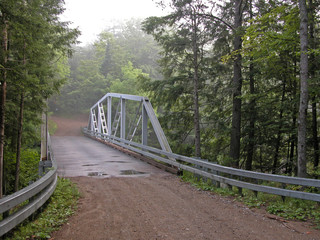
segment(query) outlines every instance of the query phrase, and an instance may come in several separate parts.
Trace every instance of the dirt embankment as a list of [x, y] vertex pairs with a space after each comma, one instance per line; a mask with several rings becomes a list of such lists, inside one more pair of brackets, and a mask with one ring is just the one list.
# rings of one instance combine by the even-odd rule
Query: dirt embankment
[[53, 134], [56, 136], [80, 136], [82, 135], [81, 130], [82, 128], [87, 126], [88, 122], [88, 115], [84, 114], [79, 114], [69, 118], [67, 118], [56, 116], [51, 116], [49, 119], [57, 124], [57, 129], [55, 133]]
[[[82, 240], [132, 239], [136, 240], [163, 239], [184, 239], [202, 239], [225, 240], [235, 239], [244, 240], [282, 239], [303, 240], [320, 239], [320, 232], [312, 228], [308, 223], [289, 221], [270, 215], [262, 210], [250, 209], [240, 203], [235, 202], [230, 198], [222, 197], [208, 192], [200, 191], [194, 187], [181, 181], [176, 175], [155, 175], [150, 177], [142, 177], [134, 178], [128, 177], [114, 178], [116, 177], [102, 179], [90, 177], [79, 177], [71, 178], [78, 186], [82, 194], [79, 204], [79, 208], [75, 215], [71, 217], [68, 223], [64, 225], [60, 231], [54, 233], [53, 238], [59, 240]], [[57, 136], [66, 135], [80, 134], [80, 127], [86, 125], [84, 119], [71, 120], [51, 117], [58, 125]]]

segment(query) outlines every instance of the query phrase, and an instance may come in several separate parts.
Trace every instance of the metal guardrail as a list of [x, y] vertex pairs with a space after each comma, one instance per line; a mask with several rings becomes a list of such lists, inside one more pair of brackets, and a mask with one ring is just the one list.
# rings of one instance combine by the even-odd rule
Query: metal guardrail
[[[197, 159], [176, 154], [144, 145], [113, 136], [92, 131], [91, 131], [84, 127], [83, 132], [89, 136], [98, 138], [102, 140], [107, 141], [122, 147], [176, 167], [210, 179], [219, 183], [223, 183], [232, 186], [238, 187], [240, 191], [244, 188], [257, 192], [262, 192], [276, 195], [320, 202], [320, 194], [299, 191], [297, 190], [285, 189], [286, 185], [294, 185], [308, 187], [314, 187], [320, 189], [320, 180], [285, 176], [270, 174], [255, 172], [227, 167], [212, 163]], [[280, 183], [281, 187], [277, 187], [259, 184], [257, 182], [262, 181], [271, 183]], [[176, 162], [170, 159], [176, 159]], [[203, 169], [199, 169], [200, 166]]]
[[[57, 183], [57, 166], [52, 153], [51, 148], [50, 142], [48, 140], [48, 154], [52, 163], [51, 168], [45, 174], [45, 175], [35, 182], [27, 187], [21, 190], [10, 195], [0, 199], [0, 214], [7, 212], [14, 208], [18, 208], [18, 210], [3, 219], [0, 223], [0, 236], [4, 235], [16, 226], [22, 222], [38, 210], [50, 197], [54, 191], [56, 187]], [[19, 208], [19, 205], [25, 202], [25, 200], [29, 202]]]

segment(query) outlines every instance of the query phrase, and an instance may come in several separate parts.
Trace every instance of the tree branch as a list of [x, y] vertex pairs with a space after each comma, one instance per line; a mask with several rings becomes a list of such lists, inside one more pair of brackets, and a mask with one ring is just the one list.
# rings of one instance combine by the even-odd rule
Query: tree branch
[[232, 30], [234, 30], [234, 27], [233, 26], [222, 19], [218, 17], [211, 14], [207, 14], [204, 13], [200, 14], [196, 14], [199, 16], [203, 16], [208, 17], [217, 21], [220, 21], [221, 22]]

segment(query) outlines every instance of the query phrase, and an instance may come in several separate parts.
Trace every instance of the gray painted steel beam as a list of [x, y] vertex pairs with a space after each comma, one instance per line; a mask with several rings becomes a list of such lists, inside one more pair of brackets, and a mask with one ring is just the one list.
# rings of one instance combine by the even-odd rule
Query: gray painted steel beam
[[[107, 100], [107, 126], [109, 135], [115, 135], [116, 133], [112, 134], [114, 129], [112, 129], [113, 125], [111, 121], [112, 116], [112, 98], [119, 98], [120, 104], [120, 138], [125, 140], [126, 132], [126, 100], [137, 101], [142, 102], [142, 135], [141, 137], [143, 146], [148, 144], [148, 121], [150, 121], [154, 130], [162, 150], [169, 152], [172, 152], [169, 144], [159, 122], [156, 116], [153, 108], [151, 104], [147, 98], [140, 96], [130, 95], [126, 94], [112, 93], [108, 93], [98, 100], [98, 102], [91, 107], [91, 111], [95, 112], [95, 109], [99, 107], [99, 103], [100, 104]], [[93, 118], [88, 126], [88, 130], [95, 131], [95, 128], [91, 126], [94, 125]], [[102, 133], [101, 131], [101, 127], [98, 128], [98, 133]]]
[[142, 144], [144, 145], [148, 145], [148, 139], [147, 141], [148, 133], [148, 115], [145, 107], [143, 104], [142, 109]]
[[120, 131], [120, 138], [125, 139], [126, 125], [126, 100], [122, 98], [120, 98], [121, 104], [121, 114]]
[[112, 133], [112, 97], [108, 96], [110, 97], [107, 97], [107, 126], [109, 135], [113, 134]]
[[148, 116], [154, 129], [154, 130], [159, 142], [162, 149], [168, 152], [172, 152], [172, 151], [164, 133], [159, 122], [157, 117], [156, 116], [152, 106], [148, 99], [144, 99], [143, 103], [143, 107], [144, 106]]

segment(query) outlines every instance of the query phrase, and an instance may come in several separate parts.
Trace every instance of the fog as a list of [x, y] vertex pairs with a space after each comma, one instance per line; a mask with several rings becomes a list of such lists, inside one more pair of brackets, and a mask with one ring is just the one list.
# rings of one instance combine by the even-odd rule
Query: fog
[[75, 0], [65, 0], [65, 7], [66, 9], [62, 17], [62, 21], [70, 21], [74, 23], [70, 27], [78, 27], [82, 34], [79, 38], [82, 46], [94, 42], [94, 41], [99, 33], [114, 22], [121, 20], [125, 20], [133, 18], [145, 18], [151, 16], [160, 16], [165, 14], [157, 5], [155, 1], [151, 0], [118, 0], [114, 1], [98, 0], [83, 1]]

